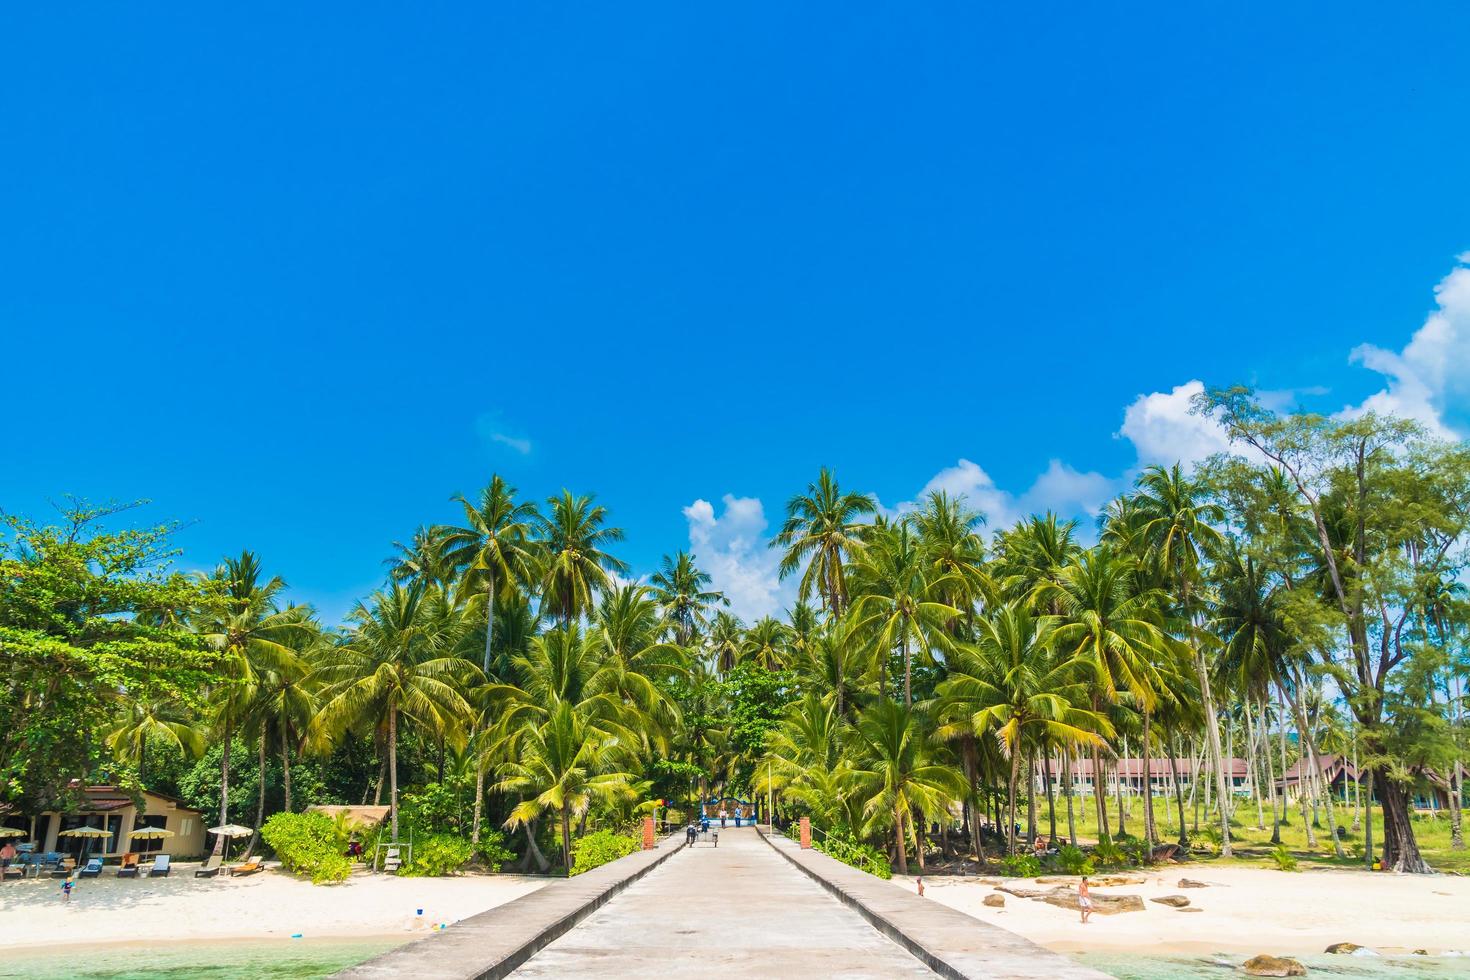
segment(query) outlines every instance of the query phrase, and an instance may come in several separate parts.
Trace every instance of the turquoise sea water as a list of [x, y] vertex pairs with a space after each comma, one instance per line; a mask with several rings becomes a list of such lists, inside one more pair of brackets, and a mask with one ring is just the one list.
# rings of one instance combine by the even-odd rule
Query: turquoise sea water
[[[1071, 958], [1122, 980], [1192, 980], [1199, 978], [1226, 980], [1245, 976], [1239, 967], [1248, 957], [1230, 954], [1160, 956], [1143, 956], [1113, 953], [1073, 954]], [[1415, 956], [1367, 957], [1321, 954], [1295, 957], [1309, 969], [1308, 977], [1353, 978], [1360, 980], [1378, 980], [1382, 978], [1421, 978], [1428, 980], [1443, 978], [1470, 978], [1470, 958], [1450, 958]]]
[[10, 950], [0, 957], [0, 978], [24, 977], [33, 980], [59, 980], [63, 978], [85, 978], [89, 980], [255, 980], [296, 980], [326, 976], [401, 944], [393, 939], [357, 940], [273, 940], [251, 941], [89, 945], [71, 945], [62, 950]]

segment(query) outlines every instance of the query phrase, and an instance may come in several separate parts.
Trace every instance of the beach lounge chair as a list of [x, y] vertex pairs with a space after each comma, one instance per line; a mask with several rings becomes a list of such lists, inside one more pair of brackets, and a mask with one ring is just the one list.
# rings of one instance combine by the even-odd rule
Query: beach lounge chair
[[95, 878], [100, 876], [103, 864], [101, 857], [93, 857], [87, 863], [78, 873], [80, 878]]
[[135, 853], [129, 852], [122, 856], [120, 865], [117, 872], [117, 877], [122, 878], [137, 878], [139, 869], [139, 855]]
[[216, 877], [219, 873], [221, 869], [222, 857], [219, 853], [212, 853], [203, 865], [194, 871], [195, 877]]
[[241, 864], [234, 866], [229, 869], [229, 873], [231, 877], [238, 876], [246, 876], [263, 870], [263, 863], [258, 860], [249, 860]]
[[50, 872], [50, 877], [63, 879], [69, 877], [75, 867], [75, 860], [68, 855], [66, 856], [60, 856], [58, 861]]
[[168, 876], [170, 869], [170, 855], [162, 853], [156, 856], [153, 863], [148, 872], [148, 877], [164, 877]]

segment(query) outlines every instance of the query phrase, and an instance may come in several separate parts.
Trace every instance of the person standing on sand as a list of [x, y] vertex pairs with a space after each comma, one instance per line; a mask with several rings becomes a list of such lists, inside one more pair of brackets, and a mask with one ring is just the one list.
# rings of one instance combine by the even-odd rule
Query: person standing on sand
[[63, 899], [64, 903], [69, 903], [73, 887], [78, 873], [74, 870], [63, 880], [62, 887]]
[[925, 890], [922, 876], [918, 876], [916, 879], [916, 885], [917, 895], [922, 898]]
[[1083, 875], [1078, 886], [1079, 906], [1082, 924], [1087, 924], [1093, 909], [1088, 878]]

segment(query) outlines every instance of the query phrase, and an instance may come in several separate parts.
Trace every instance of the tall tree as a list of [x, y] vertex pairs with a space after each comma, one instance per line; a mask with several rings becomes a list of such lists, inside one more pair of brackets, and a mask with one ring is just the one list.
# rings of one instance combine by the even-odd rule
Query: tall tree
[[728, 607], [729, 601], [722, 593], [705, 588], [711, 583], [710, 575], [698, 568], [689, 552], [681, 551], [672, 557], [665, 555], [662, 559], [660, 568], [650, 580], [654, 597], [660, 605], [666, 618], [673, 628], [676, 641], [683, 646], [690, 646], [707, 624], [707, 611], [717, 605]]
[[786, 505], [787, 516], [780, 531], [771, 543], [771, 547], [785, 549], [778, 569], [782, 580], [801, 571], [798, 593], [802, 601], [816, 593], [828, 615], [840, 615], [846, 607], [848, 595], [843, 566], [853, 554], [862, 550], [861, 519], [876, 513], [876, 504], [870, 496], [842, 491], [834, 474], [824, 466], [815, 482], [809, 484], [805, 493], [793, 496]]
[[464, 573], [467, 586], [484, 599], [486, 628], [482, 669], [488, 676], [491, 670], [496, 594], [508, 599], [514, 596], [520, 584], [531, 578], [536, 556], [535, 544], [531, 538], [532, 527], [537, 526], [538, 514], [532, 502], [516, 500], [516, 488], [509, 486], [497, 473], [473, 501], [459, 494], [452, 498], [463, 509], [463, 524], [441, 526], [434, 531], [445, 564]]
[[606, 525], [607, 511], [591, 495], [577, 496], [565, 490], [560, 495], [547, 498], [548, 512], [537, 518], [536, 525], [544, 552], [541, 562], [540, 579], [543, 602], [553, 610], [565, 626], [593, 608], [595, 593], [608, 589], [613, 583], [612, 574], [627, 574], [628, 565], [604, 549], [623, 539], [623, 530]]

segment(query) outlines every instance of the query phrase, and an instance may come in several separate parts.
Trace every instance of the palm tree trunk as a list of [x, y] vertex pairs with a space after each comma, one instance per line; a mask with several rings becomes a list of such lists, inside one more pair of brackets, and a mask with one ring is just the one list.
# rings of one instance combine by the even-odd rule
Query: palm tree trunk
[[495, 598], [495, 581], [493, 571], [487, 570], [487, 618], [486, 635], [483, 658], [483, 671], [487, 678], [489, 677], [492, 652], [493, 621]]
[[901, 647], [904, 666], [904, 683], [905, 705], [912, 706], [911, 673], [911, 660], [906, 629], [906, 625], [901, 640]]
[[480, 843], [482, 814], [484, 794], [485, 774], [485, 766], [482, 756], [477, 762], [477, 766], [475, 790], [475, 801], [473, 813], [472, 834], [471, 842], [476, 846]]
[[228, 823], [228, 799], [232, 738], [231, 724], [227, 721], [225, 726], [222, 750], [221, 778], [220, 824], [224, 825]]
[[906, 842], [904, 828], [904, 808], [899, 806], [895, 808], [895, 842], [900, 875], [908, 875], [908, 866], [906, 850]]
[[267, 737], [266, 731], [263, 725], [258, 745], [258, 804], [254, 827], [247, 849], [247, 853], [253, 853], [264, 819], [266, 791]]
[[283, 720], [281, 731], [281, 752], [283, 768], [283, 781], [284, 811], [288, 813], [292, 812], [292, 800], [291, 777], [289, 743], [288, 734], [288, 726]]
[[1260, 705], [1262, 724], [1262, 753], [1267, 779], [1270, 785], [1273, 825], [1271, 843], [1277, 845], [1281, 844], [1280, 829], [1284, 822], [1284, 785], [1278, 789], [1274, 766], [1274, 760], [1270, 750], [1267, 703], [1263, 695]]
[[1191, 632], [1191, 644], [1193, 648], [1196, 671], [1200, 682], [1202, 698], [1206, 711], [1206, 725], [1209, 748], [1215, 762], [1216, 782], [1220, 806], [1221, 842], [1221, 857], [1231, 857], [1233, 853], [1230, 830], [1229, 796], [1230, 792], [1225, 773], [1225, 761], [1221, 750], [1218, 725], [1218, 718], [1209, 680], [1208, 670], [1202, 654]]
[[1185, 809], [1182, 788], [1178, 777], [1177, 764], [1175, 756], [1176, 752], [1171, 752], [1169, 758], [1171, 778], [1175, 794], [1179, 825], [1178, 842], [1182, 848], [1187, 842]]
[[1127, 742], [1125, 737], [1124, 744], [1124, 756], [1116, 759], [1114, 764], [1115, 782], [1114, 790], [1118, 808], [1118, 834], [1120, 838], [1126, 835], [1126, 817], [1124, 807], [1124, 765], [1127, 755]]
[[1145, 705], [1143, 712], [1142, 755], [1144, 810], [1144, 835], [1147, 846], [1151, 849], [1156, 845], [1158, 838], [1156, 833], [1153, 802], [1151, 763], [1151, 710]]
[[1020, 761], [1020, 745], [1013, 745], [1011, 749], [1011, 763], [1010, 774], [1007, 787], [1007, 823], [1006, 832], [1008, 844], [1007, 854], [1012, 855], [1016, 853], [1016, 786], [1018, 777]]
[[1054, 845], [1057, 837], [1057, 819], [1053, 781], [1052, 759], [1049, 749], [1043, 758], [1043, 776], [1045, 784], [1049, 818], [1049, 839]]
[[560, 824], [564, 861], [567, 876], [570, 877], [572, 868], [572, 862], [570, 836], [569, 808], [563, 807], [560, 814]]
[[396, 705], [390, 705], [388, 710], [389, 716], [388, 749], [388, 761], [390, 792], [391, 831], [393, 843], [397, 843], [399, 838], [398, 787], [397, 770], [397, 730]]
[[1067, 745], [1062, 758], [1062, 777], [1064, 782], [1063, 793], [1066, 801], [1068, 834], [1071, 846], [1077, 847], [1077, 838], [1075, 820], [1072, 766], [1073, 746]]
[[1027, 845], [1028, 851], [1034, 849], [1037, 826], [1036, 797], [1036, 775], [1035, 746], [1033, 746], [1028, 753], [1026, 767], [1028, 775], [1028, 809], [1027, 832]]
[[[1092, 747], [1092, 794], [1095, 806], [1097, 818], [1097, 830], [1100, 836], [1109, 833], [1109, 826], [1106, 809], [1105, 791], [1103, 785], [1101, 754], [1100, 746], [1095, 742]], [[1092, 708], [1095, 713], [1100, 710], [1099, 698], [1095, 694], [1092, 699]]]
[[926, 838], [927, 830], [925, 816], [921, 811], [918, 815], [920, 819], [916, 825], [912, 811], [909, 816], [909, 827], [914, 839], [920, 874], [922, 875], [926, 869], [926, 858], [925, 854], [927, 842]]

